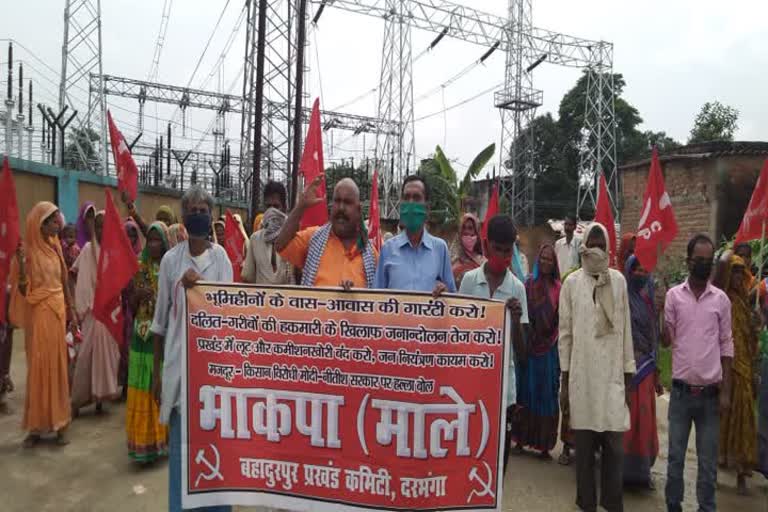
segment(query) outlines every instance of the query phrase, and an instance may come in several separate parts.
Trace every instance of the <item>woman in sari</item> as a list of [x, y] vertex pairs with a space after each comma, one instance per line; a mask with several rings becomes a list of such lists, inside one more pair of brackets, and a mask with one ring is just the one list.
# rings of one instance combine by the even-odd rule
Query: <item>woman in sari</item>
[[26, 256], [20, 246], [13, 264], [11, 279], [13, 297], [11, 303], [11, 323], [24, 328], [27, 366], [27, 390], [22, 428], [29, 433], [24, 442], [24, 447], [33, 447], [40, 439], [42, 434], [55, 432], [57, 445], [67, 444], [65, 432], [71, 420], [67, 363], [66, 328], [68, 320], [75, 320], [67, 285], [67, 274], [58, 236], [60, 230], [58, 208], [50, 202], [40, 202], [27, 215], [25, 234]]
[[188, 240], [188, 235], [186, 229], [183, 224], [178, 223], [171, 225], [168, 229], [168, 235], [169, 247], [174, 247], [178, 244], [184, 241]]
[[76, 241], [79, 248], [81, 249], [91, 240], [92, 234], [91, 230], [93, 221], [96, 211], [95, 206], [93, 202], [88, 201], [82, 204], [76, 222]]
[[559, 418], [559, 387], [560, 373], [558, 347], [558, 311], [559, 295], [561, 286], [556, 256], [553, 245], [546, 244], [541, 246], [532, 274], [525, 283], [529, 322], [528, 348], [524, 363], [516, 366], [517, 402], [513, 410], [511, 439], [516, 443], [518, 452], [522, 452], [525, 446], [540, 452], [543, 459], [551, 459], [550, 453], [557, 441]]
[[149, 226], [146, 245], [141, 254], [139, 271], [134, 278], [131, 297], [131, 308], [136, 312], [130, 348], [126, 421], [126, 430], [129, 455], [135, 462], [150, 463], [167, 454], [167, 428], [159, 422], [159, 408], [152, 394], [152, 379], [160, 376], [153, 376], [154, 354], [153, 336], [150, 330], [153, 318], [158, 287], [158, 276], [160, 264], [163, 256], [170, 246], [167, 235], [167, 229], [164, 223], [157, 221]]
[[[129, 284], [122, 292], [122, 303], [124, 318], [124, 333], [120, 348], [120, 360], [118, 376], [118, 383], [121, 388], [121, 400], [125, 400], [127, 396], [128, 354], [128, 348], [132, 339], [133, 327], [133, 318], [134, 310], [131, 306], [130, 301], [131, 292]], [[141, 231], [139, 224], [129, 217], [124, 221], [124, 227], [132, 248], [137, 257], [138, 257], [142, 250]]]
[[616, 264], [616, 269], [622, 272], [625, 272], [625, 266], [627, 261], [634, 253], [636, 242], [636, 234], [631, 232], [623, 234], [620, 242]]
[[633, 343], [636, 366], [636, 372], [630, 385], [630, 429], [624, 435], [624, 484], [644, 486], [653, 489], [654, 484], [651, 478], [651, 469], [659, 452], [659, 444], [656, 417], [656, 401], [657, 385], [656, 358], [659, 336], [658, 316], [654, 303], [654, 293], [651, 277], [641, 266], [636, 256], [630, 255], [625, 263], [625, 276], [627, 281]]
[[758, 340], [750, 306], [749, 293], [747, 286], [748, 272], [743, 259], [729, 251], [723, 255], [719, 274], [717, 278], [717, 285], [727, 293], [732, 305], [732, 324], [734, 348], [734, 356], [732, 365], [730, 409], [720, 418], [720, 461], [723, 466], [734, 465], [738, 473], [737, 483], [738, 493], [746, 494], [746, 480], [757, 463], [757, 420], [755, 406], [755, 394], [754, 372], [758, 354]]
[[155, 220], [165, 223], [166, 226], [170, 226], [176, 223], [177, 221], [176, 215], [171, 207], [167, 205], [163, 205], [158, 208], [155, 216]]
[[95, 318], [92, 307], [95, 295], [98, 263], [104, 216], [104, 211], [99, 211], [94, 218], [95, 239], [84, 246], [75, 264], [78, 274], [75, 297], [77, 312], [82, 324], [82, 341], [75, 366], [73, 379], [72, 400], [73, 415], [77, 416], [80, 408], [95, 401], [97, 414], [101, 413], [103, 408], [102, 401], [119, 398], [118, 377], [120, 354], [118, 342], [113, 337], [105, 325]]
[[460, 288], [461, 280], [466, 272], [478, 268], [485, 260], [482, 253], [482, 247], [480, 239], [480, 223], [476, 216], [470, 213], [462, 215], [460, 227], [460, 244], [457, 257], [453, 260], [452, 269], [457, 288]]

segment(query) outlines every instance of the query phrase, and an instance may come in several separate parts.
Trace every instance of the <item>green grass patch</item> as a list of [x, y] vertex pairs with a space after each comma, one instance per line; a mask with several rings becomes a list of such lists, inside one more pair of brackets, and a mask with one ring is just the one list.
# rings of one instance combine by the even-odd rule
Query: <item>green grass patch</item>
[[671, 389], [672, 381], [672, 358], [671, 349], [667, 348], [659, 347], [658, 351], [657, 364], [660, 374], [660, 380], [665, 389]]

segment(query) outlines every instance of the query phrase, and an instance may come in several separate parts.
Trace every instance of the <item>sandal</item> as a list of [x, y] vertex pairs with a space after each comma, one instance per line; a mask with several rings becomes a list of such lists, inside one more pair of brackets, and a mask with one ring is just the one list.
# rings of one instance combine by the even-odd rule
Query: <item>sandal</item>
[[564, 451], [559, 455], [558, 462], [560, 465], [567, 466], [571, 465], [572, 461], [572, 456]]
[[32, 448], [39, 442], [41, 438], [40, 435], [36, 434], [29, 434], [24, 440], [22, 444], [23, 448], [28, 449]]
[[57, 432], [55, 440], [55, 444], [59, 447], [68, 445], [70, 442], [68, 438], [66, 436], [64, 432], [58, 431], [60, 432]]

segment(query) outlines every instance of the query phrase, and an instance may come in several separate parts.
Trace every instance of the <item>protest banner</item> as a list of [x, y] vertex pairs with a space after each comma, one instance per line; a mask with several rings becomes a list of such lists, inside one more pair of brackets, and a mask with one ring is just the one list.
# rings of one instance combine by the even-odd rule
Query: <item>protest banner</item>
[[501, 510], [504, 419], [509, 354], [506, 308], [502, 302], [451, 296], [434, 299], [426, 294], [289, 287], [262, 287], [246, 285], [204, 283], [187, 291], [188, 335], [183, 353], [182, 402], [182, 495], [185, 509], [220, 504], [257, 505], [302, 511], [419, 510]]

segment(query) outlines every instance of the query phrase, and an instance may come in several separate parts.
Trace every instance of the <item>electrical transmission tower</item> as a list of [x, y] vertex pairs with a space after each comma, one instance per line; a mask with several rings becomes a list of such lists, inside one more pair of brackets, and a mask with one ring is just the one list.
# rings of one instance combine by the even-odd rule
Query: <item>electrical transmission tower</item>
[[534, 224], [534, 197], [535, 159], [532, 126], [537, 107], [542, 106], [543, 92], [533, 88], [532, 70], [541, 62], [528, 43], [527, 38], [532, 30], [532, 0], [509, 0], [509, 6], [507, 27], [504, 34], [507, 40], [504, 89], [495, 93], [495, 106], [500, 109], [502, 120], [501, 150], [502, 166], [501, 195], [510, 199], [511, 214], [516, 223], [530, 225]]
[[[497, 48], [506, 51], [505, 79], [503, 88], [494, 95], [495, 104], [502, 112], [502, 129], [500, 159], [501, 177], [516, 222], [526, 224], [533, 221], [533, 181], [538, 170], [530, 123], [542, 101], [543, 93], [533, 88], [532, 70], [544, 61], [556, 65], [585, 69], [589, 85], [585, 104], [584, 139], [580, 147], [579, 188], [577, 205], [580, 209], [588, 200], [595, 202], [595, 182], [599, 172], [605, 173], [609, 186], [609, 194], [614, 202], [618, 196], [618, 179], [616, 165], [614, 94], [612, 75], [613, 47], [611, 43], [586, 39], [535, 27], [531, 19], [532, 0], [509, 0], [508, 16], [504, 18], [444, 0], [311, 0], [318, 8], [333, 7], [382, 19], [387, 26], [394, 17], [408, 26], [490, 48]], [[396, 51], [401, 47], [396, 45], [391, 58], [395, 64], [388, 64], [388, 58], [383, 59], [382, 76], [387, 65], [411, 75], [411, 51]], [[411, 106], [392, 112], [401, 139], [406, 140], [407, 125], [412, 125], [412, 100], [404, 97]], [[399, 192], [396, 186], [386, 191], [385, 203], [390, 206], [397, 204]], [[385, 56], [388, 41], [385, 35]]]
[[377, 135], [374, 161], [382, 169], [383, 183], [383, 198], [382, 217], [391, 219], [398, 217], [400, 193], [399, 185], [408, 173], [415, 170], [415, 151], [412, 64], [411, 15], [409, 0], [387, 0], [386, 7], [388, 13], [385, 17], [384, 39], [382, 53], [378, 108], [378, 118], [394, 120], [395, 126], [382, 126]]
[[[249, 171], [244, 179], [251, 178], [251, 185], [257, 187], [274, 176], [289, 176], [294, 163], [294, 149], [297, 139], [295, 132], [296, 116], [302, 116], [307, 94], [302, 93], [301, 101], [302, 109], [296, 109], [296, 88], [298, 80], [296, 64], [303, 38], [299, 31], [301, 0], [248, 0], [248, 11], [243, 96], [245, 101], [242, 125], [241, 161], [249, 163]], [[302, 75], [308, 72], [307, 66], [302, 66]], [[302, 134], [298, 132], [298, 141], [300, 146]], [[258, 172], [252, 178], [250, 169]]]
[[[79, 137], [75, 137], [75, 142], [81, 163], [84, 168], [108, 174], [106, 116], [106, 106], [102, 86], [96, 94], [89, 94], [86, 112], [82, 112], [82, 103], [78, 104], [76, 99], [78, 91], [88, 91], [90, 73], [102, 76], [101, 0], [66, 0], [64, 12], [64, 31], [62, 49], [62, 62], [59, 95], [59, 107], [61, 111], [66, 107], [72, 111], [78, 111], [78, 125], [81, 130], [94, 129], [100, 138], [95, 145], [95, 154], [90, 154], [87, 148], [82, 146], [78, 141]], [[59, 143], [64, 147], [65, 142], [62, 135]]]

